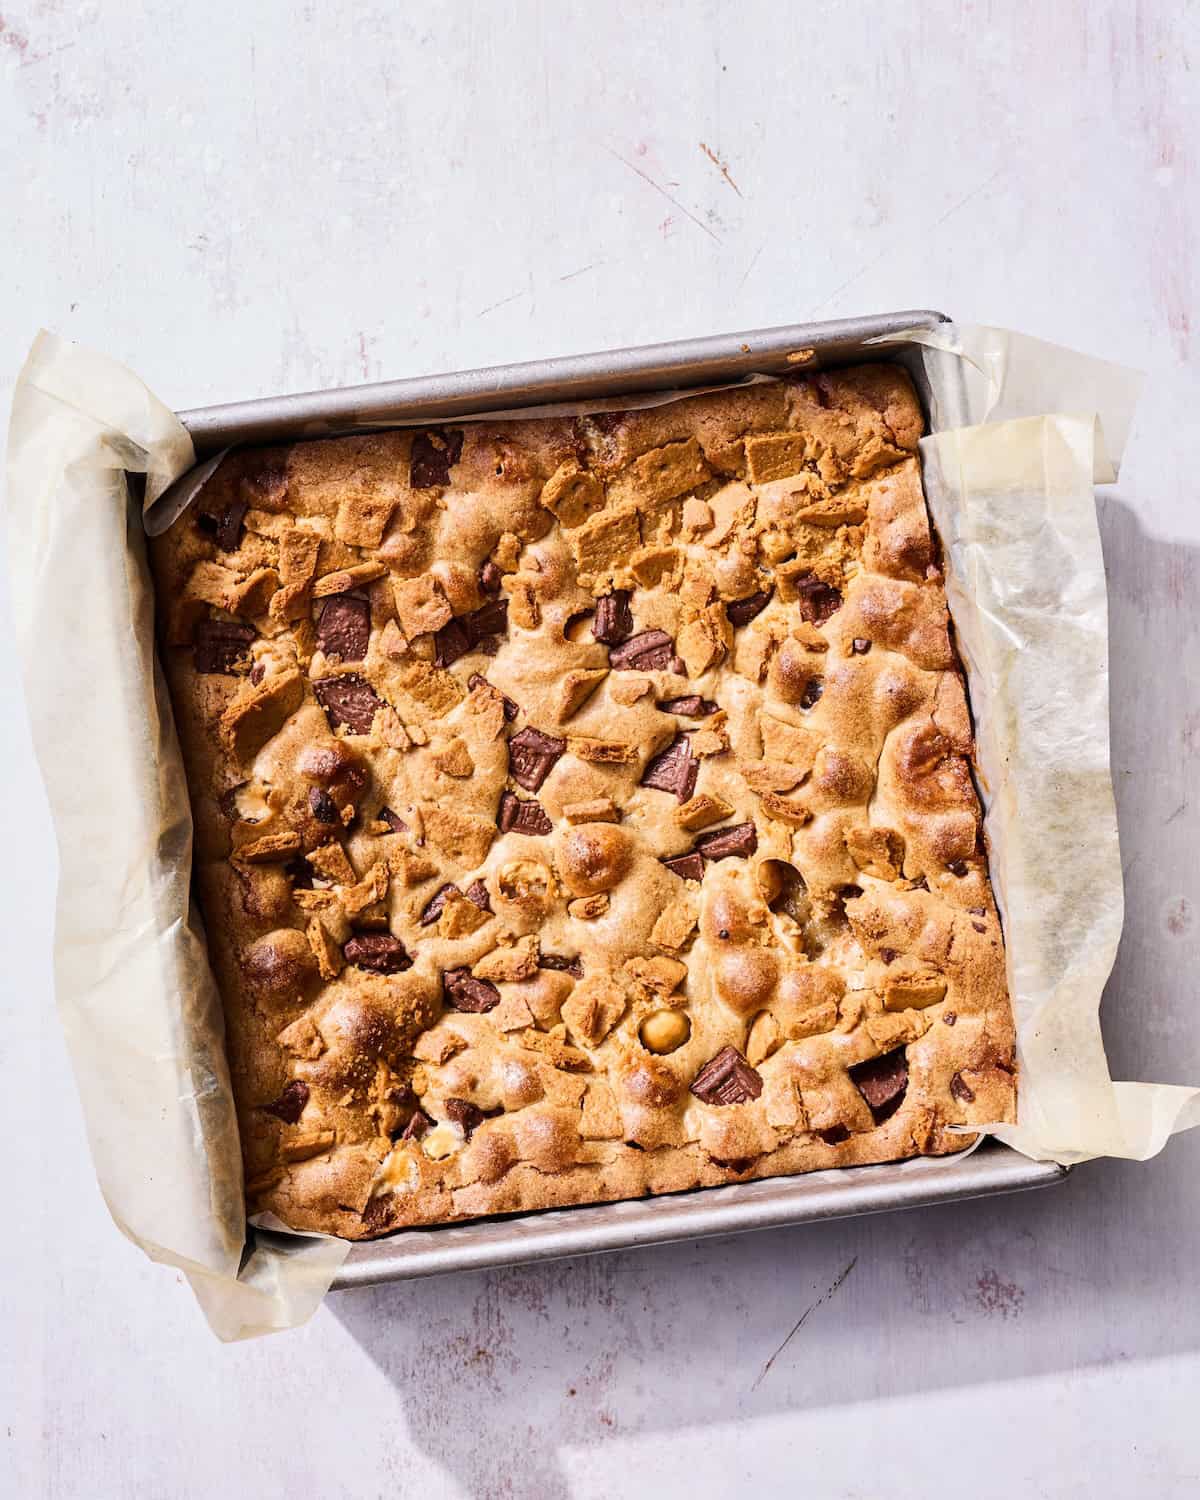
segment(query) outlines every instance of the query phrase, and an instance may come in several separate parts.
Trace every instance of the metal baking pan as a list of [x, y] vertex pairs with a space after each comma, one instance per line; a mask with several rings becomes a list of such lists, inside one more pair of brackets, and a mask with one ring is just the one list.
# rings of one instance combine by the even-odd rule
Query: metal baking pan
[[652, 1197], [403, 1231], [381, 1240], [356, 1244], [330, 1287], [334, 1290], [446, 1273], [562, 1258], [923, 1206], [1051, 1185], [1066, 1177], [1068, 1168], [1030, 1161], [999, 1142], [989, 1141], [960, 1158], [919, 1158], [893, 1163], [835, 1169]]
[[919, 363], [903, 345], [868, 348], [869, 340], [918, 328], [933, 328], [948, 320], [942, 313], [913, 311], [803, 325], [795, 325], [345, 388], [289, 395], [207, 407], [177, 414], [191, 434], [199, 458], [234, 444], [295, 440], [375, 429], [390, 424], [468, 417], [484, 412], [556, 402], [572, 402], [734, 381], [753, 374], [778, 375], [871, 359], [895, 359], [907, 365], [921, 388], [925, 387]]
[[[365, 431], [400, 423], [469, 417], [483, 412], [710, 385], [758, 374], [777, 375], [883, 358], [904, 364], [925, 401], [928, 395], [916, 346], [902, 342], [872, 347], [871, 340], [948, 321], [937, 311], [911, 311], [764, 330], [208, 407], [179, 413], [201, 458], [237, 444], [301, 439]], [[839, 1169], [647, 1198], [410, 1230], [354, 1247], [333, 1285], [334, 1289], [796, 1224], [1045, 1186], [1063, 1180], [1066, 1168], [1031, 1161], [995, 1141], [957, 1158], [935, 1158]]]

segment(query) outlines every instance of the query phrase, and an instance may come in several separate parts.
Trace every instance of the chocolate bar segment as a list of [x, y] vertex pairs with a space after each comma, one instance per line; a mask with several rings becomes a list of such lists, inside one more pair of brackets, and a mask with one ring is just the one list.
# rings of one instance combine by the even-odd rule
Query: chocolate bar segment
[[524, 789], [535, 792], [539, 790], [556, 763], [566, 750], [566, 741], [546, 734], [532, 727], [526, 727], [509, 740], [509, 775]]
[[757, 831], [754, 822], [746, 822], [729, 828], [723, 828], [701, 835], [696, 839], [695, 848], [706, 860], [717, 861], [732, 857], [748, 858], [757, 851]]
[[446, 883], [440, 887], [422, 911], [419, 919], [421, 926], [429, 926], [436, 922], [444, 909], [447, 899], [451, 892], [458, 893], [458, 887], [451, 883]]
[[725, 1046], [697, 1074], [690, 1087], [690, 1092], [706, 1104], [721, 1106], [746, 1103], [760, 1096], [763, 1088], [762, 1077], [733, 1046]]
[[662, 701], [657, 705], [661, 710], [678, 716], [701, 719], [711, 716], [718, 711], [719, 705], [698, 695], [688, 695]]
[[463, 433], [459, 430], [432, 428], [414, 435], [412, 444], [409, 477], [410, 486], [415, 490], [438, 487], [443, 488], [449, 484], [452, 467], [458, 462], [463, 446]]
[[395, 974], [410, 968], [412, 961], [402, 943], [390, 934], [369, 932], [355, 935], [344, 944], [342, 951], [346, 963], [380, 974]]
[[796, 578], [795, 583], [801, 617], [804, 621], [818, 626], [825, 623], [842, 605], [842, 594], [811, 572]]
[[553, 825], [539, 802], [534, 799], [522, 799], [507, 790], [501, 793], [496, 823], [502, 833], [513, 832], [531, 837], [549, 835], [553, 830]]
[[292, 1080], [286, 1085], [277, 1099], [270, 1103], [259, 1107], [262, 1112], [273, 1116], [288, 1125], [294, 1125], [298, 1123], [310, 1096], [309, 1086], [301, 1080]]
[[368, 682], [356, 673], [313, 681], [313, 692], [324, 710], [332, 728], [345, 727], [353, 734], [364, 735], [370, 732], [376, 712], [384, 706]]
[[631, 637], [609, 651], [609, 666], [615, 670], [670, 670], [676, 661], [673, 638], [662, 630], [647, 630]]
[[317, 628], [317, 645], [328, 655], [335, 655], [345, 662], [361, 661], [366, 657], [370, 636], [370, 609], [367, 599], [346, 593], [329, 598], [322, 607]]
[[598, 599], [593, 621], [592, 631], [595, 641], [614, 647], [627, 640], [633, 633], [633, 618], [630, 606], [630, 593], [626, 590], [617, 590]]
[[737, 628], [743, 627], [748, 624], [764, 610], [772, 597], [773, 590], [763, 590], [728, 603], [726, 607], [726, 614], [730, 624]]
[[466, 966], [443, 972], [443, 985], [445, 1001], [452, 1009], [475, 1014], [485, 1013], [495, 1008], [500, 1002], [499, 990], [491, 982], [475, 978]]
[[882, 1123], [894, 1113], [904, 1099], [908, 1083], [908, 1069], [906, 1048], [901, 1047], [881, 1056], [849, 1068], [849, 1075], [868, 1105], [876, 1124]]
[[693, 794], [699, 770], [699, 763], [692, 755], [690, 741], [686, 735], [679, 735], [668, 747], [649, 761], [641, 779], [642, 786], [658, 789], [674, 794], [680, 802], [686, 802]]
[[193, 637], [195, 669], [198, 673], [236, 675], [235, 670], [238, 664], [246, 660], [250, 646], [257, 636], [253, 626], [216, 619], [204, 619], [197, 624]]

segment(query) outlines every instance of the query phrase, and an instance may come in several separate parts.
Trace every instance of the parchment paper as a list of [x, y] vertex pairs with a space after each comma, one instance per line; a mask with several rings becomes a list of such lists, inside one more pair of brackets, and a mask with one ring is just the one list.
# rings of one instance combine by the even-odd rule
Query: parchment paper
[[167, 693], [154, 655], [151, 592], [138, 510], [129, 497], [124, 471], [145, 474], [147, 502], [195, 460], [190, 439], [175, 417], [131, 373], [109, 360], [42, 333], [18, 379], [10, 424], [8, 494], [14, 604], [33, 738], [54, 818], [60, 863], [55, 939], [56, 992], [100, 1185], [117, 1226], [152, 1258], [184, 1271], [217, 1335], [231, 1339], [293, 1326], [311, 1316], [349, 1249], [342, 1241], [277, 1236], [254, 1246], [243, 1266], [246, 1232], [237, 1126], [224, 1053], [220, 1005], [198, 927], [189, 920], [191, 817]]
[[[128, 370], [43, 332], [35, 343], [17, 385], [10, 429], [8, 490], [14, 597], [32, 730], [56, 826], [61, 861], [54, 963], [58, 1003], [79, 1085], [98, 1179], [117, 1225], [153, 1258], [184, 1270], [217, 1336], [234, 1340], [297, 1325], [311, 1316], [350, 1247], [341, 1240], [246, 1228], [236, 1122], [223, 1052], [219, 1002], [189, 902], [191, 816], [165, 688], [154, 657], [151, 596], [139, 513], [124, 472], [146, 474], [145, 507], [195, 462], [184, 427]], [[1172, 1132], [1200, 1122], [1200, 1090], [1110, 1082], [1097, 1013], [1122, 923], [1121, 877], [1108, 761], [1106, 593], [1091, 484], [1116, 476], [1098, 436], [1102, 427], [1119, 462], [1137, 391], [1130, 372], [1000, 330], [946, 328], [913, 332], [923, 346], [935, 433], [921, 443], [927, 494], [945, 548], [951, 609], [968, 670], [994, 882], [1004, 919], [1021, 1070], [1018, 1123], [993, 1132], [1030, 1156], [1072, 1163], [1096, 1155], [1151, 1156]]]
[[1100, 997], [1114, 961], [1123, 921], [1123, 885], [1109, 760], [1107, 593], [1092, 485], [1116, 479], [1142, 381], [1136, 372], [1000, 328], [947, 326], [913, 331], [909, 338], [923, 345], [935, 432], [921, 443], [925, 493], [946, 554], [947, 592], [956, 638], [967, 672], [992, 880], [1003, 923], [1021, 1070], [1017, 1125], [994, 1125], [991, 1133], [1033, 1158], [1069, 1164], [1104, 1155], [1144, 1160], [1160, 1151], [1170, 1135], [1200, 1123], [1200, 1089], [1111, 1081], [1099, 1023]]

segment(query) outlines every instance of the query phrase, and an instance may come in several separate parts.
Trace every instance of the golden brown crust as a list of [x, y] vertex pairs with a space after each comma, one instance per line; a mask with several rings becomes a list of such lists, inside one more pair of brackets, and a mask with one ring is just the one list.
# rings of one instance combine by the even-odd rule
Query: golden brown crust
[[225, 1009], [250, 1200], [292, 1224], [360, 1239], [406, 1225], [616, 1198], [959, 1148], [947, 1128], [1013, 1117], [1013, 1037], [1000, 932], [981, 849], [967, 710], [915, 456], [921, 413], [905, 375], [879, 365], [689, 399], [645, 411], [328, 440], [232, 454], [188, 514], [152, 546], [162, 640], [195, 814], [197, 884]]

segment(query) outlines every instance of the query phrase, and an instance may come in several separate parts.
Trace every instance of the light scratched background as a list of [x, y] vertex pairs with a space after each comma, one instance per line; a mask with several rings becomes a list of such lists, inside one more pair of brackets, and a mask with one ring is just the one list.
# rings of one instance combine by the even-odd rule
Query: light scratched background
[[[35, 329], [44, 324], [124, 358], [176, 406], [840, 314], [923, 306], [1016, 327], [1146, 367], [1147, 391], [1122, 483], [1099, 500], [1112, 589], [1114, 758], [1128, 880], [1129, 920], [1105, 1015], [1117, 1075], [1200, 1082], [1198, 825], [1200, 746], [1197, 289], [1200, 14], [1195, 3], [632, 4], [209, 4], [0, 0], [0, 177], [6, 232], [0, 326], [4, 396]], [[0, 865], [7, 1002], [0, 1040], [0, 1137], [6, 1180], [0, 1304], [0, 1494], [26, 1497], [389, 1496], [684, 1497], [801, 1492], [815, 1497], [1193, 1495], [1200, 1473], [1194, 1399], [1200, 1370], [1198, 1136], [1180, 1139], [1153, 1165], [1091, 1164], [1064, 1189], [1032, 1196], [333, 1297], [306, 1330], [248, 1346], [216, 1347], [182, 1286], [119, 1239], [99, 1200], [49, 996], [53, 847], [9, 651], [0, 652], [8, 856]]]

